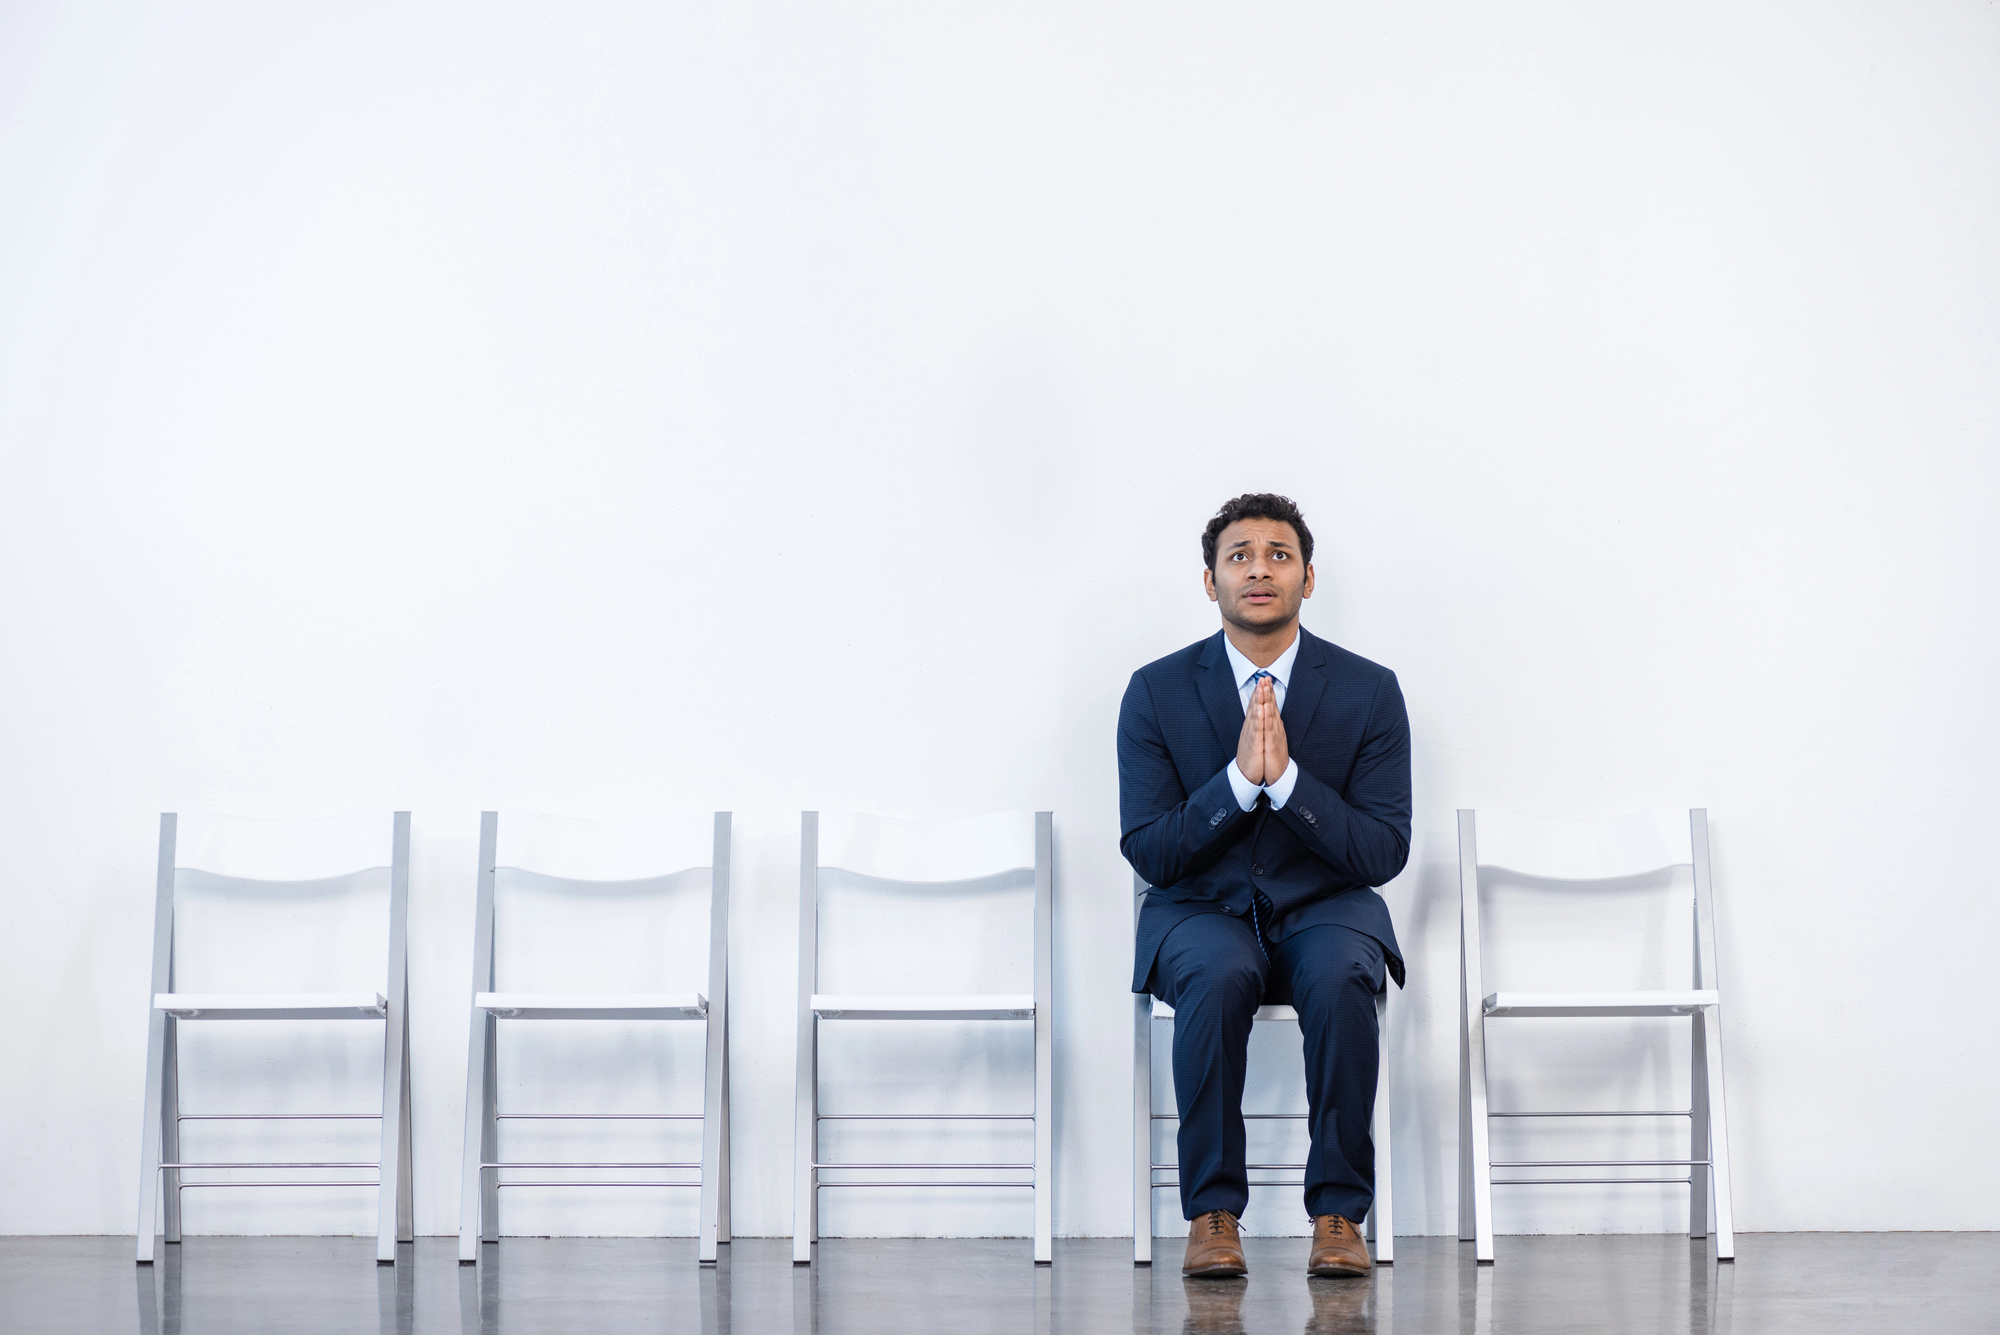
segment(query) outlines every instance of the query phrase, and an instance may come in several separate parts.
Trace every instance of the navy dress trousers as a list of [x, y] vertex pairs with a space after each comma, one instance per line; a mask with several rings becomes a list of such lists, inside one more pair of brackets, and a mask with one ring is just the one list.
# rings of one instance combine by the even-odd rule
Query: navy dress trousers
[[1249, 1198], [1241, 1099], [1251, 1018], [1259, 1004], [1293, 1004], [1303, 1027], [1310, 1136], [1304, 1194], [1307, 1213], [1363, 1220], [1373, 1200], [1372, 1108], [1379, 1061], [1374, 999], [1391, 976], [1401, 986], [1405, 969], [1386, 905], [1373, 888], [1397, 876], [1407, 861], [1411, 826], [1410, 743], [1406, 709], [1394, 673], [1301, 629], [1280, 716], [1298, 775], [1281, 808], [1260, 792], [1250, 812], [1240, 806], [1229, 776], [1245, 714], [1221, 632], [1137, 670], [1122, 700], [1118, 739], [1122, 852], [1148, 888], [1138, 921], [1132, 991], [1152, 994], [1176, 1008], [1173, 1066], [1179, 1113], [1180, 1190], [1186, 1219], [1220, 1208], [1240, 1217]]

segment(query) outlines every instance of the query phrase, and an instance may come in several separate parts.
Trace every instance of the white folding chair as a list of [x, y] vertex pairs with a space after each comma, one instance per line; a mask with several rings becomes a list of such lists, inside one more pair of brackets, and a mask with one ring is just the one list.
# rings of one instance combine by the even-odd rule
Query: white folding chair
[[[469, 1046], [459, 1248], [460, 1263], [476, 1263], [482, 1242], [498, 1242], [498, 1191], [504, 1187], [699, 1187], [698, 1260], [711, 1265], [730, 1236], [729, 1150], [728, 917], [731, 817], [729, 812], [677, 814], [632, 821], [582, 821], [531, 813], [482, 814]], [[703, 868], [709, 872], [708, 959], [703, 991], [597, 993], [502, 990], [497, 974], [496, 887], [504, 873], [519, 872], [576, 887], [592, 884], [648, 882]], [[498, 1110], [498, 1021], [503, 1020], [699, 1021], [705, 1024], [704, 1101], [701, 1113], [592, 1113]], [[701, 1121], [702, 1156], [699, 1162], [516, 1162], [500, 1158], [500, 1121]], [[501, 1180], [502, 1169], [700, 1170], [694, 1180]]]
[[[1474, 1241], [1477, 1262], [1493, 1262], [1492, 1185], [1667, 1183], [1691, 1186], [1689, 1236], [1706, 1237], [1712, 1204], [1718, 1260], [1734, 1260], [1734, 1251], [1711, 874], [1706, 809], [1645, 811], [1602, 820], [1563, 820], [1489, 811], [1476, 821], [1474, 810], [1460, 809], [1458, 817], [1461, 936], [1460, 1164], [1460, 1239]], [[1690, 867], [1692, 882], [1692, 988], [1684, 990], [1569, 992], [1484, 992], [1479, 872], [1490, 867], [1545, 880], [1609, 883], [1681, 866]], [[1489, 1108], [1485, 1025], [1489, 1020], [1520, 1017], [1684, 1017], [1692, 1020], [1689, 1110], [1493, 1111]], [[1523, 1160], [1494, 1164], [1490, 1159], [1489, 1118], [1682, 1117], [1692, 1120], [1687, 1159]], [[1493, 1168], [1686, 1168], [1686, 1177], [1491, 1177]]]
[[[920, 823], [889, 820], [849, 812], [802, 812], [795, 1146], [794, 1263], [809, 1264], [818, 1234], [818, 1192], [831, 1187], [1029, 1187], [1034, 1204], [1034, 1259], [1039, 1265], [1052, 1262], [1052, 815], [1048, 812], [998, 813], [964, 820]], [[820, 897], [822, 868], [882, 881], [938, 885], [974, 881], [1032, 867], [1035, 881], [1033, 928], [1034, 992], [1013, 994], [872, 995], [819, 993]], [[819, 1112], [819, 1027], [822, 1022], [847, 1020], [1033, 1021], [1034, 1105], [1033, 1114]], [[1033, 1121], [1033, 1163], [845, 1163], [820, 1161], [820, 1123], [826, 1121]], [[820, 1172], [827, 1170], [1029, 1170], [1031, 1180], [821, 1180]]]
[[[206, 813], [162, 814], [157, 872], [151, 998], [136, 1261], [153, 1262], [157, 1224], [169, 1244], [181, 1242], [180, 1192], [185, 1189], [230, 1186], [378, 1186], [378, 1262], [394, 1264], [396, 1243], [413, 1241], [406, 922], [409, 878], [409, 812], [382, 812], [304, 821], [258, 821]], [[181, 1121], [374, 1120], [376, 1113], [182, 1113], [179, 1098], [179, 1024], [193, 1020], [368, 1020], [384, 1024], [380, 1157], [377, 1161], [309, 1162], [183, 1161]], [[382, 991], [257, 993], [176, 991], [176, 891], [182, 872], [203, 873], [264, 887], [332, 881], [385, 870], [390, 878], [386, 977]], [[370, 1169], [377, 1174], [374, 1181], [185, 1181], [183, 1171], [239, 1169]]]
[[[1152, 1054], [1154, 1022], [1174, 1019], [1173, 1007], [1143, 993], [1134, 997], [1133, 1116], [1133, 1213], [1135, 1265], [1151, 1265], [1154, 1226], [1153, 1193], [1161, 1188], [1178, 1188], [1177, 1164], [1154, 1162], [1153, 1124], [1178, 1121], [1178, 1113], [1154, 1113], [1152, 1098], [1153, 1073]], [[1375, 1262], [1385, 1265], [1394, 1263], [1392, 1180], [1390, 1074], [1387, 1043], [1382, 1044], [1371, 1132], [1376, 1150], [1374, 1200], [1366, 1221], [1366, 1239], [1375, 1244]], [[1296, 1008], [1286, 1005], [1264, 1005], [1253, 1014], [1253, 1023], [1299, 1022]], [[1306, 1113], [1244, 1113], [1246, 1120], [1306, 1121]], [[1304, 1163], [1247, 1163], [1250, 1171], [1305, 1171]], [[1387, 985], [1376, 1000], [1378, 1033], [1386, 1039], [1388, 991]], [[1134, 922], [1149, 886], [1134, 876]], [[1302, 1186], [1304, 1179], [1251, 1181], [1250, 1186]], [[1161, 1182], [1155, 1175], [1160, 1172], [1175, 1172], [1175, 1177]]]

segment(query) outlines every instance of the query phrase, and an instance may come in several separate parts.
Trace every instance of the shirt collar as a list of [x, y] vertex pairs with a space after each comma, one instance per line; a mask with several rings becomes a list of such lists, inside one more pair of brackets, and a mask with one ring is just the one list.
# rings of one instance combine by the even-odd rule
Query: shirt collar
[[[1239, 692], [1260, 669], [1238, 650], [1225, 634], [1224, 645], [1234, 676]], [[1299, 648], [1301, 635], [1295, 633], [1292, 643], [1268, 668], [1262, 670], [1271, 674], [1276, 680], [1277, 684], [1288, 688], [1293, 665]]]

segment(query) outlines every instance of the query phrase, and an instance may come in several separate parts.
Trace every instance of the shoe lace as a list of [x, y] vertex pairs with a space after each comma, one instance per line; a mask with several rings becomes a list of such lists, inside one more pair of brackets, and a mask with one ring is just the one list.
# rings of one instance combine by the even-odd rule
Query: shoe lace
[[1209, 1212], [1208, 1218], [1208, 1228], [1211, 1235], [1219, 1235], [1225, 1232], [1223, 1221], [1225, 1215], [1221, 1210]]

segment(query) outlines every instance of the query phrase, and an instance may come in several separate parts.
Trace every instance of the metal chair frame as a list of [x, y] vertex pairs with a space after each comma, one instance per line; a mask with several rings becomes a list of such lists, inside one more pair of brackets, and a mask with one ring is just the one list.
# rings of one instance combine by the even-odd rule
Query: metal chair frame
[[[1457, 811], [1459, 850], [1461, 951], [1460, 1100], [1460, 1240], [1474, 1242], [1477, 1263], [1494, 1262], [1491, 1186], [1501, 1185], [1666, 1183], [1690, 1185], [1689, 1237], [1706, 1237], [1712, 1207], [1718, 1261], [1734, 1260], [1733, 1221], [1722, 1058], [1721, 1012], [1706, 809], [1689, 809], [1685, 845], [1676, 836], [1658, 845], [1675, 850], [1661, 862], [1642, 857], [1603, 876], [1564, 876], [1557, 879], [1609, 880], [1676, 865], [1690, 865], [1693, 885], [1693, 989], [1683, 992], [1485, 993], [1478, 880], [1481, 865], [1504, 865], [1514, 871], [1536, 876], [1536, 867], [1480, 862], [1474, 810]], [[1492, 1111], [1489, 1106], [1484, 1025], [1498, 1017], [1683, 1017], [1691, 1019], [1690, 1108], [1682, 1110]], [[1488, 1124], [1490, 1118], [1683, 1117], [1690, 1118], [1690, 1150], [1686, 1160], [1576, 1160], [1491, 1162]], [[1627, 1177], [1493, 1178], [1492, 1168], [1686, 1168], [1685, 1177]], [[1639, 813], [1625, 821], [1665, 817], [1668, 813]], [[1578, 823], [1609, 828], [1614, 822]]]
[[[1153, 1024], [1174, 1019], [1173, 1008], [1143, 994], [1134, 997], [1133, 1110], [1133, 1187], [1134, 1265], [1151, 1265], [1153, 1246], [1153, 1191], [1179, 1186], [1177, 1163], [1153, 1162], [1152, 1129], [1154, 1122], [1179, 1121], [1179, 1113], [1155, 1113], [1152, 1100]], [[1365, 1224], [1367, 1240], [1375, 1244], [1375, 1263], [1389, 1266], [1394, 1261], [1390, 1077], [1387, 1045], [1382, 1046], [1371, 1131], [1377, 1149], [1374, 1200]], [[1254, 1012], [1253, 1023], [1299, 1022], [1295, 1007], [1266, 1005]], [[1387, 1037], [1388, 985], [1376, 999], [1378, 1034]], [[1246, 1120], [1306, 1121], [1307, 1113], [1245, 1113]], [[1246, 1164], [1250, 1171], [1287, 1171], [1304, 1173], [1303, 1163]], [[1303, 1177], [1249, 1182], [1253, 1187], [1303, 1186]], [[1149, 886], [1134, 876], [1134, 924]], [[1167, 1181], [1158, 1180], [1154, 1174], [1165, 1171], [1176, 1175]]]
[[[1052, 1263], [1052, 1123], [1053, 1089], [1052, 1030], [1052, 812], [1034, 812], [1034, 991], [1032, 995], [895, 997], [828, 996], [817, 994], [820, 812], [802, 812], [797, 1017], [793, 1263], [810, 1264], [818, 1232], [818, 1195], [820, 1188], [875, 1187], [1025, 1187], [1033, 1190], [1035, 1263]], [[819, 1110], [817, 1044], [820, 1022], [843, 1019], [1032, 1020], [1034, 1037], [1035, 1106], [1032, 1114], [823, 1113]], [[1033, 1163], [831, 1163], [819, 1161], [819, 1123], [831, 1120], [882, 1121], [1031, 1121], [1034, 1125]], [[825, 1169], [1031, 1171], [1031, 1180], [911, 1180], [821, 1181], [818, 1174]]]
[[[136, 1256], [138, 1264], [153, 1264], [157, 1231], [169, 1245], [182, 1242], [181, 1190], [220, 1187], [377, 1186], [377, 1261], [393, 1265], [397, 1243], [414, 1241], [407, 949], [410, 813], [403, 810], [385, 822], [390, 883], [386, 993], [192, 994], [175, 992], [174, 943], [179, 813], [162, 813], [159, 836]], [[385, 1032], [381, 1113], [183, 1113], [179, 1102], [178, 1026], [184, 1021], [349, 1018], [382, 1021]], [[179, 1123], [191, 1120], [292, 1121], [378, 1120], [382, 1126], [379, 1161], [303, 1162], [183, 1161]], [[303, 1170], [349, 1169], [374, 1171], [376, 1180], [186, 1181], [183, 1171], [240, 1168]]]
[[[482, 812], [461, 1195], [460, 1264], [475, 1264], [482, 1254], [480, 1243], [498, 1243], [498, 1191], [503, 1187], [694, 1187], [700, 1190], [697, 1260], [705, 1266], [717, 1263], [719, 1246], [730, 1242], [729, 1050], [727, 1012], [731, 812], [714, 812], [707, 993], [585, 994], [495, 992], [495, 884], [499, 867], [499, 812]], [[497, 1040], [500, 1019], [697, 1020], [706, 1025], [703, 1111], [699, 1113], [580, 1113], [502, 1112], [498, 1109]], [[704, 1128], [700, 1162], [501, 1161], [497, 1133], [500, 1120], [643, 1121], [700, 1120]], [[498, 1173], [505, 1168], [541, 1169], [700, 1170], [690, 1181], [538, 1179], [501, 1182]], [[654, 872], [663, 875], [690, 869], [669, 867]]]

